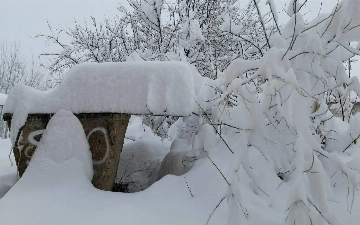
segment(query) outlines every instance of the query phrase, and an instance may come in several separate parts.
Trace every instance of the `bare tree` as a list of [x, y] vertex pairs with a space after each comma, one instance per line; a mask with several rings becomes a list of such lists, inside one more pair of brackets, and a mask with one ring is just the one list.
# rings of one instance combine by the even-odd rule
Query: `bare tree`
[[[2, 43], [0, 46], [0, 93], [8, 94], [14, 85], [18, 83], [23, 83], [26, 85], [42, 89], [42, 79], [44, 75], [40, 71], [36, 66], [34, 60], [29, 67], [21, 56], [20, 50], [18, 45], [14, 43], [12, 44]], [[7, 138], [7, 129], [4, 121], [0, 118], [0, 138]]]

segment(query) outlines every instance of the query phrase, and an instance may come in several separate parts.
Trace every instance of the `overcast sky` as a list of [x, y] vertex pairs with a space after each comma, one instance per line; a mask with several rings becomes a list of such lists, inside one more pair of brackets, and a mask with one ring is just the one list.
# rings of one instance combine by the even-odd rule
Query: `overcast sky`
[[47, 49], [44, 39], [34, 39], [35, 35], [40, 34], [47, 34], [49, 31], [47, 24], [47, 20], [54, 28], [64, 27], [64, 28], [73, 26], [75, 20], [81, 23], [93, 16], [96, 18], [102, 19], [106, 17], [112, 18], [118, 13], [117, 8], [120, 2], [124, 0], [45, 0], [0, 0], [0, 43], [5, 42], [10, 43], [15, 42], [20, 45], [22, 54], [28, 59], [32, 56], [36, 57], [41, 53]]
[[[81, 23], [93, 16], [100, 20], [106, 17], [112, 18], [118, 14], [117, 7], [120, 3], [125, 4], [126, 0], [0, 0], [0, 44], [4, 42], [10, 43], [15, 42], [19, 44], [21, 49], [22, 54], [27, 61], [31, 61], [32, 56], [36, 57], [41, 53], [51, 50], [45, 43], [45, 39], [34, 39], [35, 35], [40, 34], [46, 34], [50, 31], [47, 26], [47, 20], [55, 28], [62, 28], [73, 27], [75, 20]], [[319, 10], [321, 0], [308, 0], [308, 5], [306, 10], [309, 10], [308, 16], [312, 16], [317, 14]], [[287, 17], [283, 11], [284, 5], [290, 0], [273, 0], [277, 6], [277, 11], [282, 12], [279, 19], [285, 21]], [[322, 8], [324, 12], [328, 12], [336, 4], [337, 0], [324, 0], [325, 4]], [[266, 0], [262, 0], [261, 6]], [[245, 3], [246, 0], [241, 0]]]

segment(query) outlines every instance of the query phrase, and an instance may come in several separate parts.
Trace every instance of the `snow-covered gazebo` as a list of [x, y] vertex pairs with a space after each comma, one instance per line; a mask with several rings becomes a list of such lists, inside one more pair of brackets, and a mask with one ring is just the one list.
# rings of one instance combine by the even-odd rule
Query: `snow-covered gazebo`
[[64, 80], [57, 88], [46, 91], [40, 91], [21, 84], [16, 85], [11, 91], [6, 101], [3, 111], [3, 118], [7, 121], [10, 128], [14, 154], [18, 168], [19, 176], [23, 174], [47, 124], [52, 116], [62, 108], [75, 114], [82, 124], [92, 152], [94, 165], [94, 174], [93, 183], [95, 187], [104, 190], [111, 190], [113, 185], [126, 130], [130, 115], [188, 116], [192, 113], [194, 104], [194, 95], [193, 80], [190, 69], [187, 64], [180, 62], [126, 62], [124, 63], [86, 63], [75, 66], [69, 70]]

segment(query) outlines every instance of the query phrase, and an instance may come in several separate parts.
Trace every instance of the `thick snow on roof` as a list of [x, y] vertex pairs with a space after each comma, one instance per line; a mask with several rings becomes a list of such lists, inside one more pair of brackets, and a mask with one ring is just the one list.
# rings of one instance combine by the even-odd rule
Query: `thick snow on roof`
[[6, 94], [0, 93], [0, 106], [4, 105], [6, 100], [7, 96]]
[[14, 113], [18, 107], [27, 109], [27, 113], [55, 113], [61, 109], [69, 110], [74, 113], [80, 113], [93, 112], [97, 113], [104, 112], [115, 112], [133, 114], [143, 114], [166, 115], [186, 116], [190, 115], [193, 109], [194, 101], [194, 93], [193, 80], [190, 69], [185, 63], [177, 62], [125, 62], [123, 63], [86, 63], [77, 65], [70, 69], [64, 80], [57, 88], [47, 91], [40, 91], [21, 84], [16, 85], [12, 90], [9, 95], [4, 108], [4, 113]]

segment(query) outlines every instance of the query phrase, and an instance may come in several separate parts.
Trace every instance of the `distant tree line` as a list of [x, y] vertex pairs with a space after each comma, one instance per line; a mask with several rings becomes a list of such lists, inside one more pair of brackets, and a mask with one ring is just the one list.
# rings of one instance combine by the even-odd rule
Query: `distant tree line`
[[[35, 87], [41, 89], [45, 88], [44, 86], [43, 79], [44, 75], [36, 65], [34, 61], [29, 65], [23, 58], [20, 51], [19, 46], [15, 43], [7, 44], [9, 43], [1, 43], [0, 46], [0, 93], [8, 94], [14, 85], [21, 82], [28, 86]], [[7, 128], [5, 122], [0, 117], [0, 138], [6, 138], [8, 135]]]

